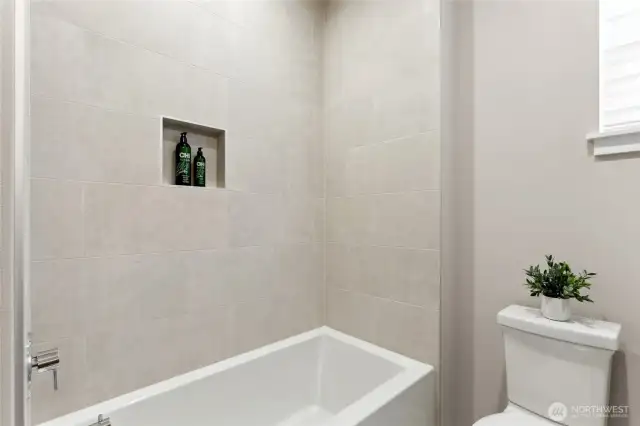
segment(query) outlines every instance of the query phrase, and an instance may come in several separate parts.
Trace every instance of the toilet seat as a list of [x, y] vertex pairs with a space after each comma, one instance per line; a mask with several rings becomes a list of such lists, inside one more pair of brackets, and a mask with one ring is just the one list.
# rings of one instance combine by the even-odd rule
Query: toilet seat
[[495, 414], [484, 417], [475, 422], [473, 426], [559, 426], [559, 424], [545, 418], [532, 413], [519, 407], [509, 404], [505, 411], [500, 413]]

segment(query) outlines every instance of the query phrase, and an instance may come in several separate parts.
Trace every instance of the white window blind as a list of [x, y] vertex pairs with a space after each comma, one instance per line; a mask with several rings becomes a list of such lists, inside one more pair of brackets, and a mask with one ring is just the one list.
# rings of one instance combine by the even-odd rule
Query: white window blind
[[600, 0], [600, 130], [604, 131], [633, 126], [640, 126], [640, 0]]

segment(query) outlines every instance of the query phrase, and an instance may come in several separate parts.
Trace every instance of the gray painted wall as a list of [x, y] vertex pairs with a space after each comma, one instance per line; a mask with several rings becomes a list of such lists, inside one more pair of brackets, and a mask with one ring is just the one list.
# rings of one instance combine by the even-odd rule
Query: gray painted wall
[[640, 158], [632, 156], [595, 160], [584, 136], [598, 128], [598, 18], [596, 1], [463, 1], [454, 6], [456, 62], [460, 67], [452, 97], [455, 103], [454, 127], [444, 187], [452, 188], [449, 198], [455, 207], [452, 226], [459, 230], [445, 235], [444, 244], [455, 248], [445, 252], [445, 280], [443, 284], [444, 325], [443, 330], [444, 359], [452, 360], [449, 368], [445, 366], [445, 413], [452, 421], [444, 423], [459, 426], [471, 424], [474, 420], [504, 408], [506, 399], [502, 336], [494, 318], [501, 308], [512, 303], [535, 305], [539, 302], [528, 297], [522, 285], [523, 269], [550, 252], [578, 267], [599, 273], [592, 294], [595, 305], [573, 307], [581, 313], [623, 324], [622, 350], [614, 359], [611, 404], [630, 405], [630, 418], [611, 420], [612, 425], [640, 425], [640, 319], [637, 303], [640, 298], [637, 242], [640, 238], [638, 183], [640, 179]]

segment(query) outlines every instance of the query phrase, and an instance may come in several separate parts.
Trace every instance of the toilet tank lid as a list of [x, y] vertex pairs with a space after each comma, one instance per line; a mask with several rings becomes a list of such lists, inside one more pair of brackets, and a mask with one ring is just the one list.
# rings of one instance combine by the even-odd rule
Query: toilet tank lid
[[511, 328], [546, 337], [577, 344], [615, 351], [619, 349], [619, 339], [621, 328], [620, 324], [580, 317], [574, 317], [569, 321], [564, 322], [551, 320], [544, 317], [539, 309], [515, 305], [511, 305], [499, 312], [497, 318], [499, 324]]

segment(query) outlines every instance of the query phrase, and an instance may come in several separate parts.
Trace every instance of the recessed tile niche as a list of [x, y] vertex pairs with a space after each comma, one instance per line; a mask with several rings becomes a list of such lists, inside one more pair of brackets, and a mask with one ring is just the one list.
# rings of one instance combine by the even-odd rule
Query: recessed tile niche
[[206, 187], [225, 188], [225, 131], [197, 123], [162, 116], [162, 123], [162, 177], [164, 185], [175, 185], [175, 150], [182, 132], [187, 132], [187, 138], [192, 154], [192, 162], [199, 148], [201, 147], [206, 160]]

